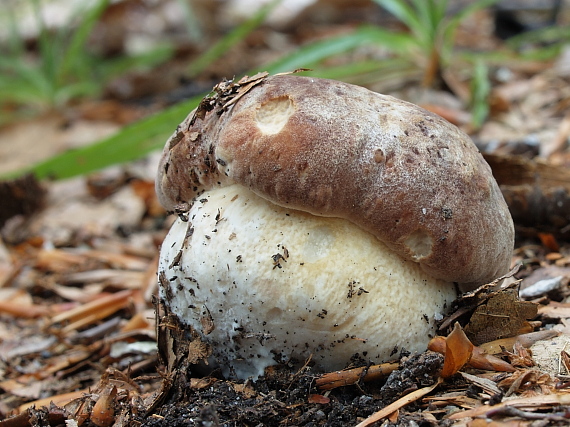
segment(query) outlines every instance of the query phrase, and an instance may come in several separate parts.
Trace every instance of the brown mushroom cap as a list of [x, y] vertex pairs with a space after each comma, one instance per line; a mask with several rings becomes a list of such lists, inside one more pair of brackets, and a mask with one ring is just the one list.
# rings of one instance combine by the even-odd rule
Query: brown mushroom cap
[[189, 115], [166, 144], [158, 175], [157, 192], [162, 203], [168, 210], [175, 210], [178, 205], [189, 203], [203, 191], [235, 182], [245, 186], [264, 198], [278, 205], [322, 216], [345, 218], [374, 235], [402, 257], [419, 263], [424, 271], [436, 278], [471, 286], [489, 282], [506, 272], [509, 267], [514, 238], [514, 227], [506, 204], [489, 167], [468, 136], [442, 118], [415, 105], [356, 86], [336, 81], [287, 75], [258, 78], [254, 83], [229, 85], [226, 91], [219, 90], [216, 97], [206, 98], [198, 109]]

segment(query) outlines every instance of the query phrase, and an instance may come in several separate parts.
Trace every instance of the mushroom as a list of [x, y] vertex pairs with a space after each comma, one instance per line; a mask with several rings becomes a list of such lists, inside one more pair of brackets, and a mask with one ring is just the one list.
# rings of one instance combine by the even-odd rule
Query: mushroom
[[265, 367], [276, 363], [310, 357], [322, 369], [341, 369], [355, 355], [380, 363], [401, 351], [423, 351], [435, 329], [434, 322], [457, 295], [456, 283], [467, 290], [497, 278], [509, 269], [515, 231], [510, 214], [490, 169], [468, 136], [440, 117], [406, 102], [338, 81], [286, 75], [259, 75], [237, 81], [222, 82], [185, 120], [167, 142], [159, 168], [156, 189], [161, 203], [169, 210], [180, 214], [163, 243], [160, 256], [161, 300], [183, 324], [193, 328], [212, 349], [210, 362], [221, 367], [225, 374], [242, 378], [262, 376]]

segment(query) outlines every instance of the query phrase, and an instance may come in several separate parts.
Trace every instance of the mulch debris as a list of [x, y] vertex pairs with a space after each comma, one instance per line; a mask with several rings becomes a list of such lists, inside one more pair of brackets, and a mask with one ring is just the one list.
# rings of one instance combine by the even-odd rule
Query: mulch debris
[[[153, 191], [157, 157], [68, 181], [36, 183], [30, 176], [0, 185], [0, 427], [51, 426], [296, 426], [404, 425], [411, 426], [568, 426], [570, 417], [570, 153], [567, 146], [570, 134], [570, 49], [566, 48], [555, 62], [521, 61], [491, 67], [491, 112], [480, 130], [472, 129], [469, 108], [469, 83], [459, 63], [440, 75], [445, 90], [420, 88], [408, 75], [370, 84], [370, 88], [418, 103], [470, 132], [491, 165], [516, 221], [517, 239], [512, 265], [518, 268], [500, 290], [489, 286], [458, 301], [429, 350], [421, 354], [400, 353], [391, 364], [373, 365], [359, 358], [349, 361], [344, 371], [326, 373], [314, 371], [309, 360], [270, 368], [257, 382], [225, 380], [216, 370], [206, 376], [200, 368], [206, 351], [191, 331], [184, 331], [156, 300], [158, 249], [173, 220], [161, 208]], [[240, 75], [286, 49], [293, 50], [302, 42], [352, 29], [353, 23], [333, 25], [297, 25], [282, 34], [264, 26], [249, 41], [205, 70], [208, 82], [196, 81], [200, 92], [225, 76]], [[89, 125], [106, 124], [91, 131], [98, 137], [144, 114], [118, 98], [78, 107]], [[187, 48], [188, 57], [178, 58], [173, 71], [153, 70], [145, 76], [126, 76], [109, 87], [110, 94], [120, 84], [145, 80], [153, 85], [131, 84], [163, 103], [165, 95], [180, 92], [180, 75], [197, 50]], [[458, 47], [480, 45], [481, 50], [499, 50], [503, 44], [488, 32], [490, 15], [476, 15], [458, 30]], [[0, 134], [11, 143], [0, 148], [9, 171], [35, 159], [31, 144], [38, 140], [14, 127]], [[47, 139], [53, 133], [60, 147], [64, 131], [60, 125], [48, 133], [44, 119], [22, 125]], [[234, 81], [228, 81], [209, 102], [235, 100]], [[384, 57], [382, 52], [362, 50], [343, 58], [348, 63], [361, 56]], [[286, 47], [277, 49], [259, 40], [278, 40]], [[255, 80], [237, 82], [246, 89], [255, 84]]]
[[[387, 407], [390, 411], [379, 419], [387, 425], [448, 425], [494, 419], [495, 425], [538, 425], [563, 425], [570, 415], [570, 344], [557, 348], [555, 353], [542, 354], [553, 349], [550, 341], [570, 336], [567, 322], [570, 317], [570, 247], [558, 241], [556, 253], [538, 240], [517, 246], [512, 261], [520, 266], [500, 291], [488, 286], [463, 297], [443, 324], [439, 343], [423, 354], [399, 354], [392, 364], [372, 365], [356, 357], [344, 371], [327, 373], [313, 371], [310, 360], [271, 368], [257, 382], [226, 380], [216, 371], [205, 376], [199, 366], [206, 356], [195, 335], [180, 329], [175, 318], [156, 308], [158, 248], [172, 220], [158, 207], [148, 180], [131, 176], [113, 183], [109, 191], [92, 191], [96, 177], [78, 179], [72, 192], [67, 192], [67, 203], [89, 211], [95, 203], [106, 203], [117, 194], [130, 194], [119, 209], [138, 212], [138, 223], [118, 215], [94, 217], [86, 214], [69, 221], [71, 232], [52, 234], [62, 220], [46, 213], [50, 207], [19, 220], [18, 227], [5, 223], [0, 255], [0, 427], [13, 427], [33, 425], [146, 425], [375, 425], [374, 416]], [[487, 318], [482, 324], [481, 315], [501, 321], [499, 310], [509, 314], [511, 327], [497, 332]], [[516, 296], [518, 289], [530, 289], [554, 276], [556, 286], [535, 289], [524, 302]], [[46, 185], [47, 200], [57, 199], [58, 183]], [[450, 330], [459, 328], [464, 337], [452, 345]], [[451, 368], [443, 366], [446, 352], [457, 360]], [[476, 365], [480, 358], [489, 365]], [[106, 209], [116, 209], [111, 202]]]

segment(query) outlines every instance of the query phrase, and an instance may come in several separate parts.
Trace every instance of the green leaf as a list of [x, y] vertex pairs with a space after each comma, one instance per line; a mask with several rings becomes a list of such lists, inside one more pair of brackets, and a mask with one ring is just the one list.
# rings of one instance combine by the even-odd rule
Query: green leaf
[[[423, 37], [426, 47], [435, 45], [437, 32], [445, 15], [447, 0], [413, 0], [413, 2], [418, 19], [421, 23], [421, 28], [413, 30], [417, 37]], [[443, 14], [440, 12], [443, 7]]]
[[111, 0], [97, 0], [80, 3], [65, 27], [47, 31], [41, 12], [41, 0], [22, 0], [30, 7], [39, 28], [37, 57], [33, 57], [27, 53], [24, 42], [20, 37], [17, 26], [16, 9], [8, 6], [5, 15], [9, 20], [4, 26], [9, 29], [8, 49], [0, 55], [0, 98], [0, 105], [13, 102], [19, 111], [62, 107], [72, 99], [99, 94], [110, 78], [136, 67], [147, 65], [156, 65], [171, 57], [173, 51], [171, 47], [161, 47], [139, 56], [104, 59], [94, 57], [86, 47], [93, 28]]
[[16, 23], [17, 18], [14, 10], [12, 7], [8, 7], [4, 10], [7, 12], [7, 16], [4, 18], [8, 21], [4, 23], [0, 21], [0, 25], [5, 25], [9, 27], [8, 40], [8, 52], [4, 52], [4, 58], [8, 57], [12, 58], [18, 57], [23, 55], [26, 49], [25, 42], [19, 33]]
[[447, 0], [430, 0], [430, 15], [432, 24], [432, 28], [436, 29], [442, 25], [446, 19], [447, 10], [449, 1]]

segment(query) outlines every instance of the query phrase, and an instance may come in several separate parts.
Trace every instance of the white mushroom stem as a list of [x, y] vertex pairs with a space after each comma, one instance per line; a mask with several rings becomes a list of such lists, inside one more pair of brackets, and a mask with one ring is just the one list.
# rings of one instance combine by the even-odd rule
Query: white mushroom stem
[[267, 366], [292, 359], [302, 362], [312, 354], [317, 367], [328, 370], [343, 369], [355, 353], [376, 363], [392, 359], [402, 350], [423, 351], [434, 331], [434, 320], [457, 295], [453, 284], [428, 277], [416, 263], [402, 259], [372, 235], [343, 219], [318, 217], [310, 214], [286, 209], [270, 203], [238, 184], [205, 192], [188, 213], [188, 221], [176, 220], [163, 244], [159, 270], [162, 278], [161, 295], [171, 310], [185, 324], [193, 327], [214, 350], [210, 362], [219, 365], [225, 374], [244, 378], [261, 376]]

